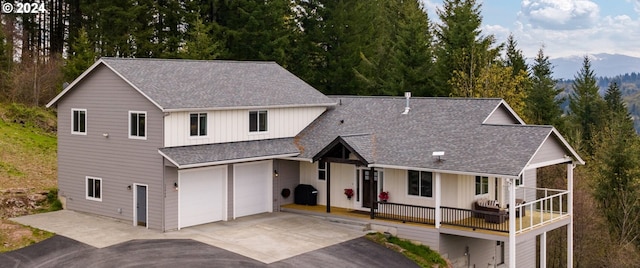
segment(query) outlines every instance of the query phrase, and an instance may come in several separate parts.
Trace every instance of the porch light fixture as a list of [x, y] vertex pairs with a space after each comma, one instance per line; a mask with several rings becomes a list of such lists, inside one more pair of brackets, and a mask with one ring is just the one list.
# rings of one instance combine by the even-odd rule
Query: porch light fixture
[[174, 187], [176, 191], [180, 188], [178, 188], [178, 183], [176, 182], [174, 182]]
[[277, 170], [274, 170], [274, 176], [277, 177], [279, 176], [279, 174]]
[[109, 133], [103, 133], [103, 135], [102, 133], [103, 137], [108, 138], [109, 137]]
[[443, 161], [441, 158], [442, 157], [446, 154], [445, 153], [444, 151], [434, 151], [432, 154], [432, 155], [434, 158], [437, 157], [437, 160], [438, 162]]
[[127, 188], [127, 190], [131, 190], [132, 189], [132, 185], [128, 185]]

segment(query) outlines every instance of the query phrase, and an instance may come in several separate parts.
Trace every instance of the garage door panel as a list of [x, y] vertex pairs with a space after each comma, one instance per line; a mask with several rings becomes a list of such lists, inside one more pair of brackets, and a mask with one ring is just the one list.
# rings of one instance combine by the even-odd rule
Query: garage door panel
[[271, 161], [262, 161], [258, 162], [246, 163], [234, 165], [234, 207], [235, 211], [234, 216], [239, 217], [272, 211], [271, 193], [272, 189], [271, 166]]
[[221, 167], [184, 171], [180, 172], [179, 193], [179, 207], [180, 227], [185, 227], [223, 220], [226, 213], [226, 174], [227, 170], [226, 167]]

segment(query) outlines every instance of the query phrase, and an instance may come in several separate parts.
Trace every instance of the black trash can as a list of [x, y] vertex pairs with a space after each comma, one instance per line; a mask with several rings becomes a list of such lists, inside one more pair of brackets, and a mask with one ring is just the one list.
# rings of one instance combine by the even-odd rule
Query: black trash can
[[306, 205], [317, 205], [317, 197], [318, 191], [311, 185], [304, 184], [300, 184], [295, 188], [294, 193], [294, 202], [295, 204]]

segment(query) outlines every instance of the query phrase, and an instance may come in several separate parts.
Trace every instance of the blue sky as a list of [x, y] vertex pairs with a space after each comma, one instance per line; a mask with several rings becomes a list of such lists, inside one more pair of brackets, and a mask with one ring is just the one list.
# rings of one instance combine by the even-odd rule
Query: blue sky
[[[482, 6], [483, 23], [482, 28], [483, 34], [493, 34], [499, 42], [504, 42], [509, 34], [513, 33], [518, 43], [519, 48], [523, 50], [525, 56], [531, 58], [535, 56], [539, 48], [543, 45], [545, 54], [551, 58], [601, 53], [622, 54], [631, 56], [640, 57], [640, 0], [486, 0], [477, 0]], [[435, 10], [442, 7], [442, 0], [422, 0], [428, 12], [432, 22], [439, 22]]]

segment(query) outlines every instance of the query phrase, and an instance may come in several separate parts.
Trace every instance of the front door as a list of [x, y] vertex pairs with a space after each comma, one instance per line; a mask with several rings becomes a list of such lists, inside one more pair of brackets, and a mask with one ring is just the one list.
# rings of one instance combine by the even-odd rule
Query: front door
[[136, 222], [138, 226], [147, 226], [147, 186], [141, 185], [136, 185]]
[[[366, 208], [370, 208], [370, 203], [373, 199], [374, 202], [377, 201], [378, 183], [378, 176], [380, 172], [374, 171], [372, 180], [371, 176], [371, 170], [362, 170], [361, 176], [363, 181], [362, 186], [363, 184], [362, 191], [362, 206]], [[374, 190], [374, 196], [371, 195], [371, 186]], [[377, 204], [374, 203], [374, 208], [377, 208]]]

